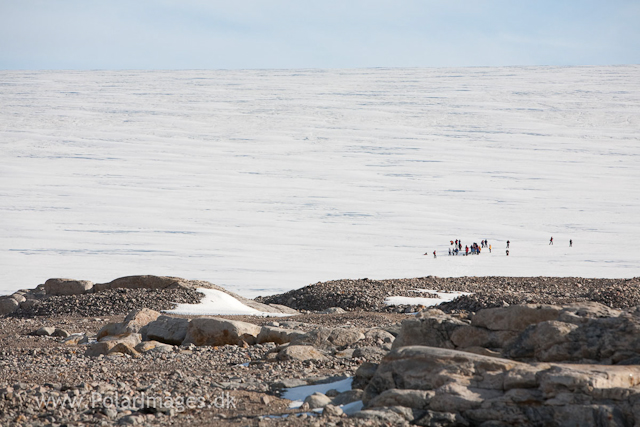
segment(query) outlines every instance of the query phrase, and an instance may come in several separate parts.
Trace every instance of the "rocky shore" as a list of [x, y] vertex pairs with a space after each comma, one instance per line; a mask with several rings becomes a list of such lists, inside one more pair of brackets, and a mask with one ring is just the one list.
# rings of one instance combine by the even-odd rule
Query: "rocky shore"
[[[213, 316], [192, 317], [162, 314], [176, 303], [197, 303], [203, 296], [196, 289], [222, 289], [206, 282], [151, 276], [134, 276], [103, 284], [59, 278], [1, 299], [0, 332], [0, 426], [27, 425], [100, 425], [366, 426], [395, 425], [446, 426], [568, 425], [631, 426], [640, 423], [640, 283], [639, 279], [530, 278], [422, 278], [375, 281], [366, 279], [319, 283], [279, 295], [248, 300], [223, 291], [262, 311], [289, 317]], [[473, 293], [433, 309], [416, 304], [397, 308], [384, 305], [389, 296], [434, 296], [427, 291], [463, 291]]]

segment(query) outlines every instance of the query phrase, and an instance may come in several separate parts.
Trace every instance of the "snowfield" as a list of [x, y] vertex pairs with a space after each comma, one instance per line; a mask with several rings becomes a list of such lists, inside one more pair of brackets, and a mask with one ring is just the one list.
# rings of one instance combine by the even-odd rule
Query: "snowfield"
[[[210, 281], [249, 297], [298, 288], [317, 281], [344, 278], [388, 278], [466, 275], [624, 277], [640, 276], [640, 134], [640, 66], [536, 67], [429, 69], [60, 72], [0, 71], [0, 294], [38, 285], [51, 277], [67, 277], [102, 282], [133, 274], [169, 275]], [[493, 249], [478, 256], [447, 257], [448, 242], [460, 238], [464, 246], [487, 238]], [[505, 241], [511, 241], [510, 256], [505, 255]]]

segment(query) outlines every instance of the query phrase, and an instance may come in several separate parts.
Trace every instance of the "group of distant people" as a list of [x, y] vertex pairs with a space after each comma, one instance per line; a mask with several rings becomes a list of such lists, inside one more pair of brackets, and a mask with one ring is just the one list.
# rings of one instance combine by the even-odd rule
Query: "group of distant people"
[[[480, 245], [474, 242], [470, 247], [466, 244], [463, 255], [468, 256], [471, 252], [471, 255], [480, 255], [482, 248], [488, 248], [491, 254], [492, 248], [487, 239], [482, 239]], [[450, 247], [448, 250], [448, 256], [457, 256], [462, 250], [462, 244], [460, 239], [450, 240]], [[509, 256], [510, 240], [506, 240], [506, 256]], [[437, 253], [435, 249], [433, 252], [433, 257], [437, 259]], [[573, 239], [569, 239], [569, 246], [572, 247], [573, 243]], [[551, 237], [548, 245], [553, 245], [553, 237]], [[423, 254], [427, 256], [427, 253]]]

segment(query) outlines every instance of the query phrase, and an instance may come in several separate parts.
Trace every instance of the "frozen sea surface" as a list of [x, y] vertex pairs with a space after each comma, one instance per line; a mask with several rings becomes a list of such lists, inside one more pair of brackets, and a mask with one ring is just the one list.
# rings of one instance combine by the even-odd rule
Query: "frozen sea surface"
[[[211, 281], [247, 296], [280, 292], [325, 279], [477, 275], [631, 277], [640, 275], [640, 149], [640, 66], [558, 67], [427, 69], [61, 72], [0, 71], [0, 294], [38, 285], [51, 277], [69, 277], [100, 282], [131, 274], [170, 275]], [[468, 257], [447, 257], [449, 241], [460, 237], [465, 245], [487, 238], [494, 252]], [[511, 240], [511, 256], [505, 257], [505, 241]]]

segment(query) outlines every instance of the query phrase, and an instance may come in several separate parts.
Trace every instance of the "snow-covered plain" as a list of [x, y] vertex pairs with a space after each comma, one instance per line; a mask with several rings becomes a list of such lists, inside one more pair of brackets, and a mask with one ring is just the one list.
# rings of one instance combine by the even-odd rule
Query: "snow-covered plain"
[[[69, 277], [100, 282], [131, 274], [170, 275], [211, 281], [247, 296], [274, 293], [329, 279], [483, 275], [619, 277], [640, 276], [640, 141], [640, 66], [425, 69], [62, 72], [0, 71], [0, 294], [38, 285], [51, 277]], [[465, 245], [487, 238], [494, 252], [468, 257], [447, 257], [449, 240], [460, 238]], [[511, 241], [510, 257], [504, 251], [506, 239]]]

